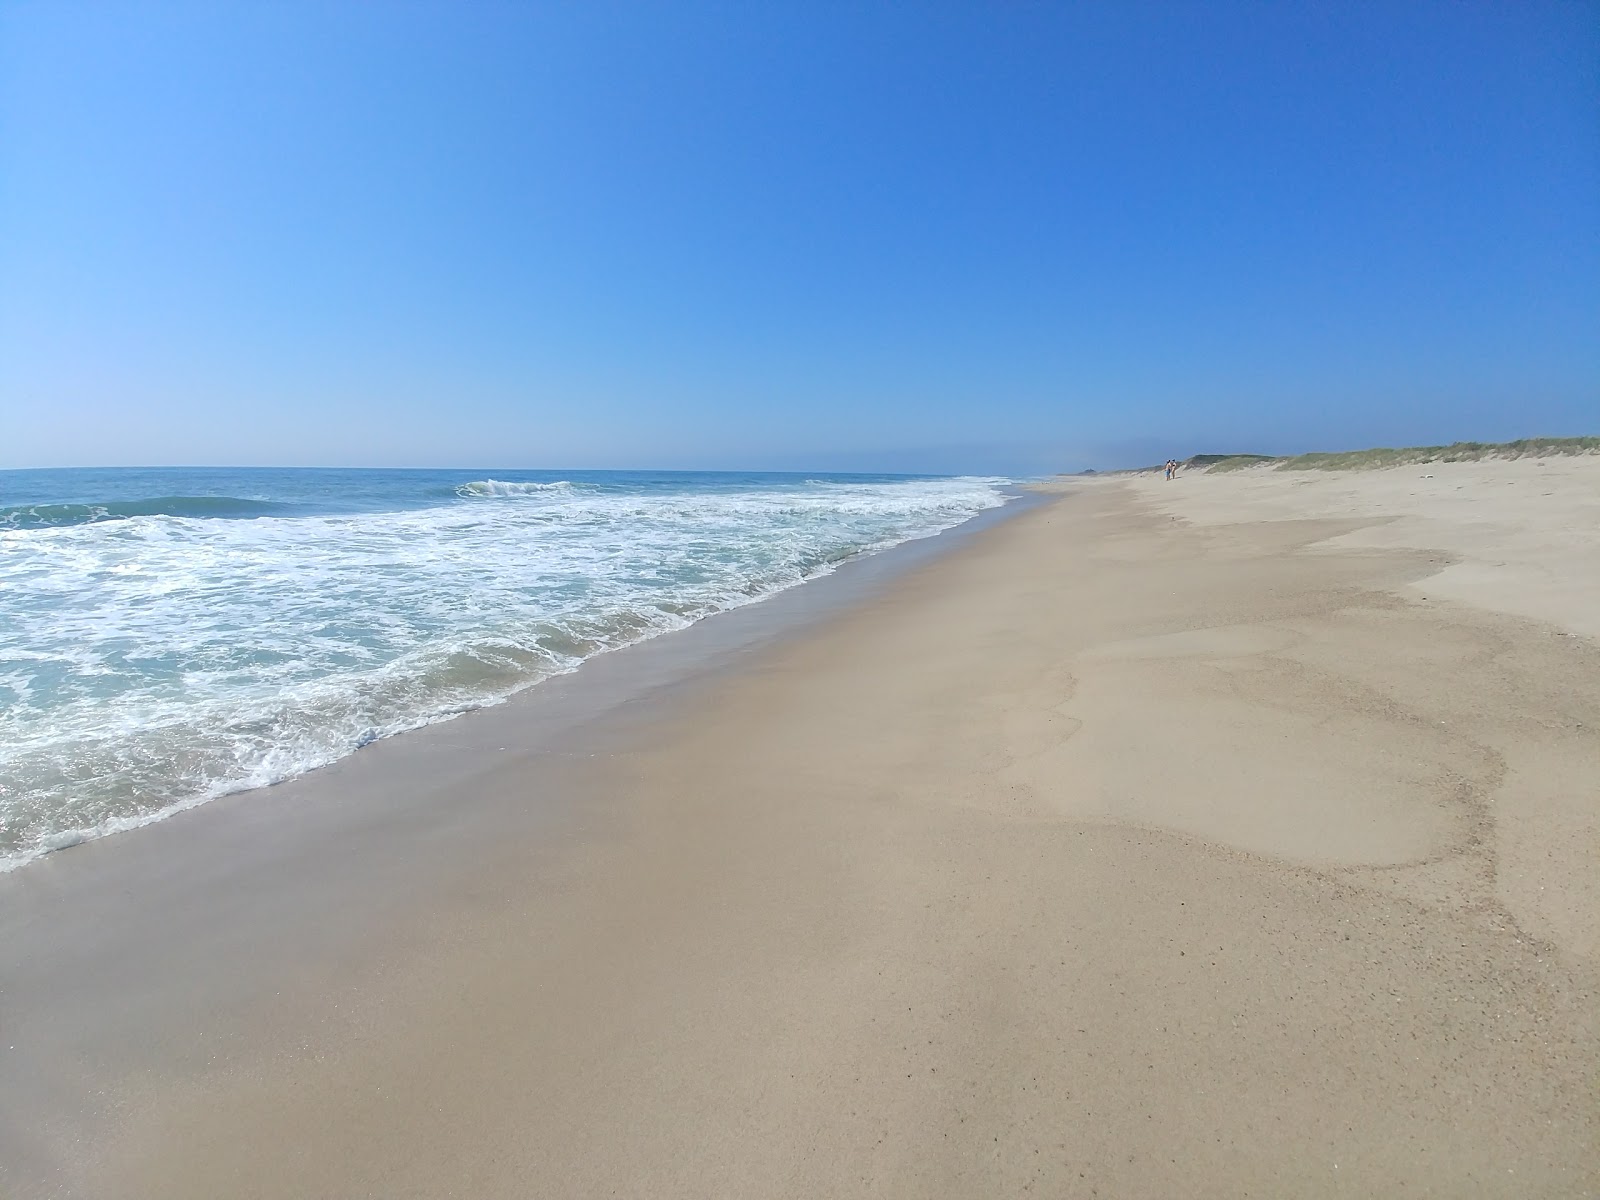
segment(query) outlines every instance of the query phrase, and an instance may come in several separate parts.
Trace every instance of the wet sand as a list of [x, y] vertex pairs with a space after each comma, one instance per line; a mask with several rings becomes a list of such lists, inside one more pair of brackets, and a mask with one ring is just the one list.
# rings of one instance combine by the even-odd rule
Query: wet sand
[[[1326, 516], [1293, 477], [1096, 481], [986, 530], [781, 637], [751, 639], [630, 699], [555, 720], [516, 704], [395, 740], [290, 786], [69, 852], [0, 880], [1, 1189], [7, 1196], [180, 1197], [882, 1195], [1588, 1195], [1600, 1188], [1597, 1050], [1600, 649], [1557, 597], [1507, 610], [1541, 575], [1498, 548], [1556, 537], [1600, 477], [1579, 471], [1551, 502], [1497, 510], [1501, 532], [1478, 538], [1465, 519], [1389, 496], [1384, 471]], [[393, 813], [377, 832], [330, 837], [352, 811]], [[1593, 523], [1567, 553], [1595, 562]]]

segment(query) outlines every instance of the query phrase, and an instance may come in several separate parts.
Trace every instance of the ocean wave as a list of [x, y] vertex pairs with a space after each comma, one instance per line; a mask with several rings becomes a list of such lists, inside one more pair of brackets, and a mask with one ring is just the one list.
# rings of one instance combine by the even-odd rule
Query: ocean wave
[[[134, 827], [232, 791], [272, 784], [330, 763], [375, 740], [487, 705], [602, 653], [755, 601], [829, 571], [849, 558], [951, 527], [1004, 500], [999, 480], [862, 480], [734, 479], [455, 482], [445, 476], [433, 504], [359, 512], [311, 511], [323, 496], [271, 503], [212, 496], [122, 502], [116, 515], [255, 516], [278, 507], [296, 520], [139, 520], [108, 524], [111, 506], [80, 506], [77, 525], [44, 536], [16, 535], [0, 524], [0, 832], [0, 871], [78, 841]], [[62, 522], [64, 505], [34, 505], [29, 519]]]
[[123, 501], [21, 505], [0, 509], [0, 529], [36, 529], [74, 526], [146, 516], [241, 519], [270, 515], [282, 510], [282, 505], [267, 501], [225, 496], [163, 496]]
[[462, 483], [454, 490], [461, 498], [503, 498], [546, 495], [552, 493], [573, 492], [576, 486], [571, 481], [563, 480], [548, 482], [523, 482], [487, 479]]

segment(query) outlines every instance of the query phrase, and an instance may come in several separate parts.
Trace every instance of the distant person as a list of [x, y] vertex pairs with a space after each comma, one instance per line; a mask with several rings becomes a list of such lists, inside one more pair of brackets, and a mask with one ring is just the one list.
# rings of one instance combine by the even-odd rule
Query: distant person
[[1165, 478], [1169, 481], [1174, 478], [1177, 468], [1177, 464], [1175, 460], [1169, 459], [1165, 464]]

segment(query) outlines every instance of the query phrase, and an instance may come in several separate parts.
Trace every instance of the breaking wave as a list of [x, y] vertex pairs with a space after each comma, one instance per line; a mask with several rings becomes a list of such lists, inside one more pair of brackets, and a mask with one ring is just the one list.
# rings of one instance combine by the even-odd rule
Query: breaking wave
[[[141, 825], [230, 792], [272, 784], [336, 760], [375, 740], [496, 702], [599, 654], [757, 600], [829, 571], [851, 557], [944, 530], [1004, 501], [1004, 479], [575, 474], [575, 479], [471, 480], [441, 472], [212, 473], [144, 472], [124, 488], [168, 485], [173, 494], [104, 503], [39, 502], [0, 509], [0, 871], [75, 842]], [[272, 499], [183, 495], [183, 484], [264, 494]], [[81, 494], [115, 493], [102, 472]]]
[[456, 488], [456, 494], [464, 498], [535, 496], [556, 493], [571, 493], [576, 487], [571, 481], [561, 480], [549, 482], [521, 482], [488, 479], [463, 483]]

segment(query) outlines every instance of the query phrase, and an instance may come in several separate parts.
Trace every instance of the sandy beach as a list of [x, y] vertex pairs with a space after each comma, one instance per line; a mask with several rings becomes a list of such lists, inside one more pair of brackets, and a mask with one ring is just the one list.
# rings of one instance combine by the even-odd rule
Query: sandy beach
[[1342, 473], [1270, 471], [1062, 480], [1034, 506], [875, 577], [780, 632], [727, 639], [742, 613], [603, 658], [508, 705], [374, 746], [323, 772], [57, 855], [0, 879], [0, 1191], [8, 1198], [703, 1196], [1582, 1196], [1600, 1193], [1600, 532], [1600, 456]]

